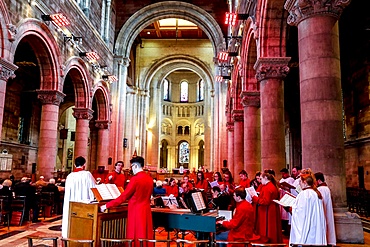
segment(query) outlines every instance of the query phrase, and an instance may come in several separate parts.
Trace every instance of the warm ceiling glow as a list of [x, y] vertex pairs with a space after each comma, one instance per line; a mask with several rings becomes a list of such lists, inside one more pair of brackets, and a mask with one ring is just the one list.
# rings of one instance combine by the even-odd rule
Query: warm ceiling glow
[[[175, 29], [177, 25], [178, 29], [197, 29], [197, 25], [189, 21], [181, 19], [171, 18], [167, 18], [169, 19], [165, 19], [159, 20], [160, 29]], [[177, 24], [176, 22], [177, 20]]]

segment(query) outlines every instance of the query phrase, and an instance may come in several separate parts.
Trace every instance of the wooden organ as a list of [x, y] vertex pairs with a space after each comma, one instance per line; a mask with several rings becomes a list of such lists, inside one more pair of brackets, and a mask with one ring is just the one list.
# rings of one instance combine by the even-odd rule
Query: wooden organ
[[[69, 220], [68, 237], [78, 239], [90, 239], [94, 240], [94, 247], [108, 247], [108, 245], [104, 246], [100, 244], [100, 238], [115, 238], [119, 239], [125, 238], [126, 234], [127, 216], [127, 203], [113, 209], [109, 209], [107, 213], [103, 213], [99, 212], [100, 203], [90, 203], [70, 202]], [[71, 247], [76, 247], [78, 246], [71, 243]]]

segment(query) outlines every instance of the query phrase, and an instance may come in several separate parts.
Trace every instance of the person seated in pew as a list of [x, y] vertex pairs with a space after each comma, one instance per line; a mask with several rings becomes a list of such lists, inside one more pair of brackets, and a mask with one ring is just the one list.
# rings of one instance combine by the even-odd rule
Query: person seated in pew
[[217, 234], [216, 235], [216, 240], [233, 241], [246, 241], [259, 240], [260, 238], [258, 235], [254, 234], [255, 213], [253, 207], [249, 202], [245, 200], [246, 196], [246, 192], [243, 187], [239, 187], [234, 190], [233, 197], [236, 202], [236, 209], [232, 219], [228, 220], [222, 220], [215, 222], [228, 230]]
[[156, 184], [156, 185], [153, 190], [153, 196], [164, 195], [166, 194], [166, 190], [163, 186], [163, 182], [159, 180], [157, 180], [155, 184]]

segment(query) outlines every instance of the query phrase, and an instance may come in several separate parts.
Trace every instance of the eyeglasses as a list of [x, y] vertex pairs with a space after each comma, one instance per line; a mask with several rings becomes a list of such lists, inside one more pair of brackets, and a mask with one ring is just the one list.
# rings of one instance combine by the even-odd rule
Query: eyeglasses
[[134, 163], [131, 165], [131, 168], [136, 165], [138, 164]]

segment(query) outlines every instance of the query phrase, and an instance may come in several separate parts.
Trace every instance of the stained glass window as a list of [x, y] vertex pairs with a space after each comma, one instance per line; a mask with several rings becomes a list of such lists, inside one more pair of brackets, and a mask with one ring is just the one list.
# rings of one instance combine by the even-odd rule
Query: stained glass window
[[181, 88], [180, 87], [181, 95], [180, 102], [188, 102], [188, 82], [184, 81], [182, 81], [180, 86]]
[[163, 100], [169, 100], [169, 84], [168, 80], [164, 79], [163, 82]]
[[204, 81], [202, 80], [200, 80], [198, 84], [198, 101], [203, 101], [204, 99]]
[[179, 162], [180, 164], [185, 163], [189, 163], [189, 144], [186, 142], [181, 142], [179, 146]]

